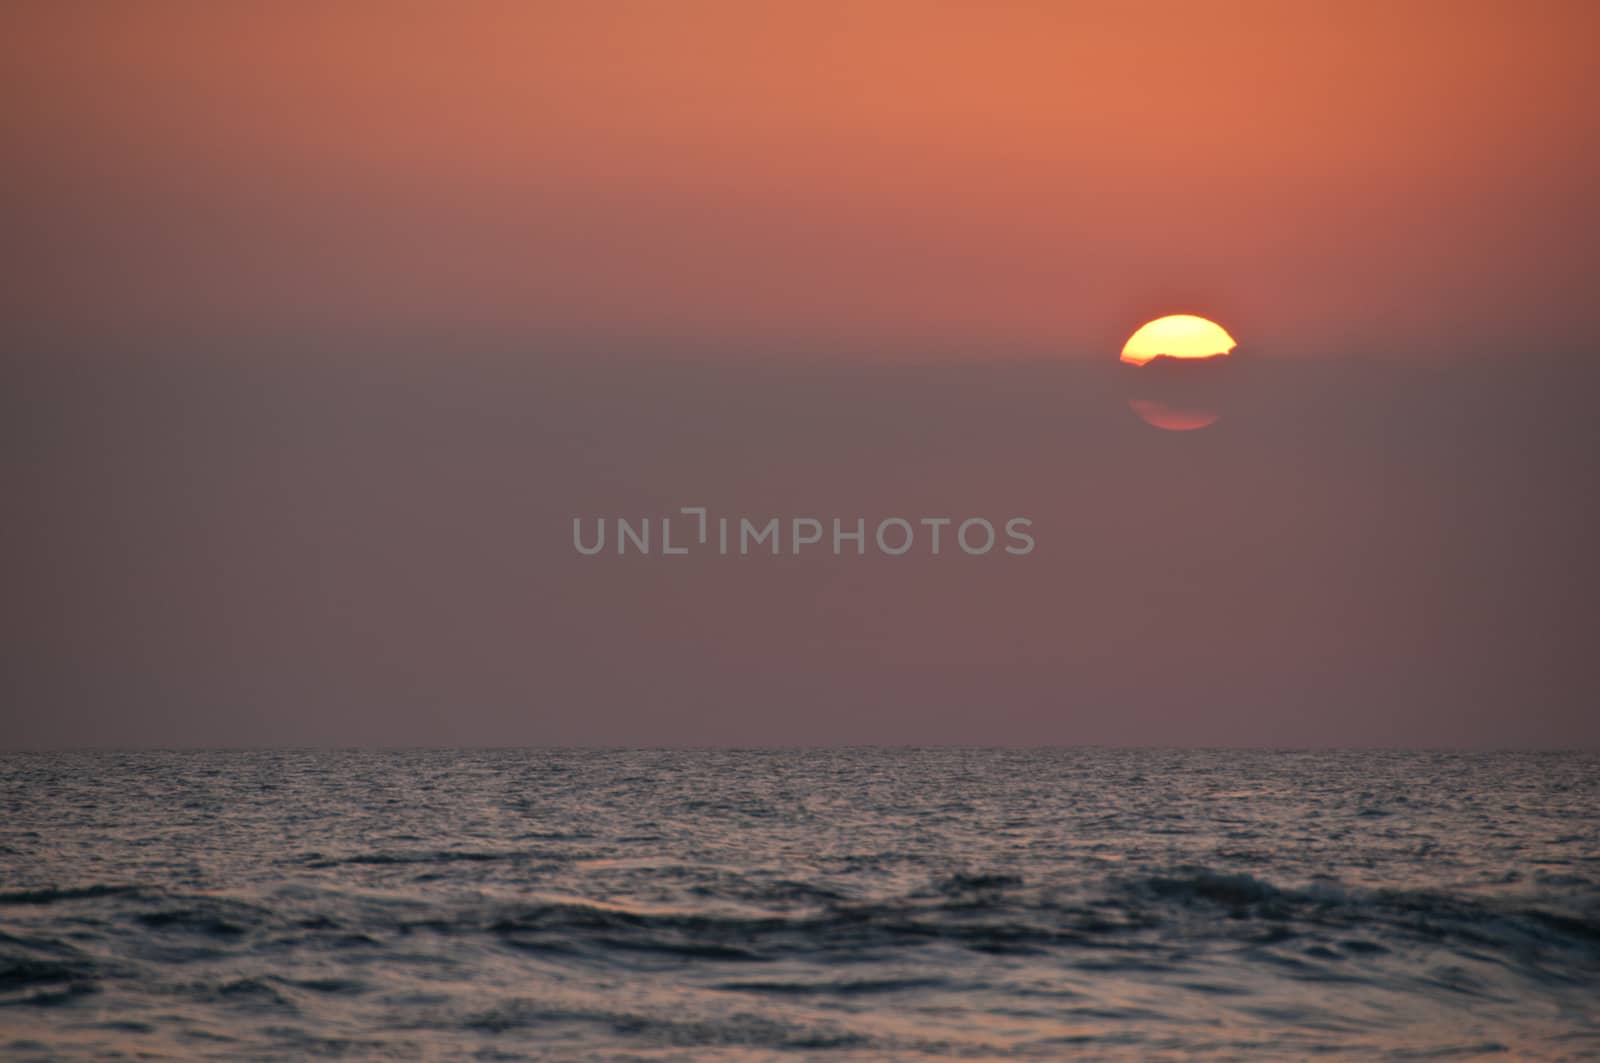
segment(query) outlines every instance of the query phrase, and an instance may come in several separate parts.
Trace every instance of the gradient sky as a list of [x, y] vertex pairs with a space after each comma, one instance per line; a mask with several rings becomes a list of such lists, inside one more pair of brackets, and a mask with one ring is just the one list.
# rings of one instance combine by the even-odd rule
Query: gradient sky
[[1592, 180], [1600, 154], [1591, 49], [1600, 21], [1589, 3], [521, 3], [304, 5], [157, 3], [28, 3], [7, 6], [0, 119], [7, 143], [6, 233], [22, 274], [6, 286], [25, 330], [125, 343], [190, 335], [459, 332], [515, 339], [669, 340], [725, 356], [772, 344], [926, 357], [929, 350], [1099, 352], [1121, 342], [1133, 321], [1200, 304], [1247, 328], [1256, 347], [1290, 355], [1389, 349], [1427, 355], [1564, 346], [1586, 335], [1597, 242]]
[[[716, 3], [206, 4], [19, 3], [0, 13], [0, 226], [5, 245], [0, 453], [8, 484], [6, 658], [0, 746], [483, 743], [1044, 742], [1557, 746], [1598, 744], [1593, 476], [1600, 165], [1596, 6], [1585, 3]], [[578, 558], [569, 543], [572, 516], [655, 516], [692, 503], [749, 516], [1029, 516], [1041, 546], [1027, 559], [726, 561]], [[1199, 312], [1227, 326], [1256, 372], [1221, 425], [1179, 439], [1133, 419], [1112, 370], [1124, 339], [1145, 319]]]

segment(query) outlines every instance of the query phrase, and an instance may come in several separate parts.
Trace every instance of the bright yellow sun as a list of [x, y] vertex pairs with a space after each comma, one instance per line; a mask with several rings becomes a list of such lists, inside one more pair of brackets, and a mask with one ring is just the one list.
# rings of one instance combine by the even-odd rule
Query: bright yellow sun
[[1187, 314], [1178, 314], [1158, 318], [1142, 326], [1128, 339], [1121, 353], [1121, 361], [1140, 366], [1161, 354], [1177, 358], [1204, 358], [1231, 352], [1237, 343], [1220, 325], [1205, 318]]

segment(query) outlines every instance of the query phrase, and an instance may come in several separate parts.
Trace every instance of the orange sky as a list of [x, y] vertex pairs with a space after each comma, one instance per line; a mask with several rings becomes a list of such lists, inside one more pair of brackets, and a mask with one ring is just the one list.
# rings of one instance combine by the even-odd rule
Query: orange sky
[[1598, 228], [1592, 189], [1600, 170], [1590, 51], [1600, 19], [1588, 3], [1350, 3], [519, 3], [294, 5], [28, 3], [0, 14], [0, 122], [11, 170], [0, 211], [16, 258], [0, 299], [35, 346], [79, 350], [204, 337], [312, 340], [320, 336], [463, 335], [513, 343], [559, 339], [713, 355], [776, 352], [911, 355], [1114, 354], [1134, 326], [1165, 311], [1216, 317], [1252, 352], [1383, 355], [1539, 351], [1587, 345]]

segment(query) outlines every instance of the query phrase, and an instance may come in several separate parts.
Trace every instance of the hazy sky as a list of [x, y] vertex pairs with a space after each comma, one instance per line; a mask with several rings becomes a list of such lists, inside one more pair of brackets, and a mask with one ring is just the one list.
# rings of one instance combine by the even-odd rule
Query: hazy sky
[[1600, 153], [1592, 53], [1600, 17], [1589, 3], [760, 3], [363, 3], [316, 5], [154, 3], [25, 3], [6, 7], [0, 121], [7, 142], [6, 243], [23, 270], [6, 288], [24, 335], [92, 337], [100, 348], [205, 335], [228, 347], [240, 334], [300, 340], [337, 331], [380, 337], [426, 330], [519, 340], [676, 341], [701, 354], [783, 344], [811, 353], [846, 347], [919, 358], [933, 349], [1066, 355], [1111, 349], [1140, 321], [1178, 305], [1208, 308], [1262, 349], [1285, 354], [1395, 349], [1427, 354], [1552, 347], [1586, 336], [1596, 259], [1594, 178]]
[[[1600, 744], [1596, 664], [1593, 311], [1600, 243], [1597, 9], [1588, 3], [706, 3], [218, 4], [16, 3], [0, 15], [0, 201], [6, 600], [0, 745], [796, 742], [1050, 742], [1589, 746]], [[1027, 557], [583, 558], [572, 548], [571, 518], [660, 516], [697, 503], [734, 517], [1030, 517], [1039, 547]], [[1201, 433], [1160, 433], [1129, 415], [1115, 357], [1139, 323], [1168, 311], [1216, 317], [1251, 359], [1227, 418]]]

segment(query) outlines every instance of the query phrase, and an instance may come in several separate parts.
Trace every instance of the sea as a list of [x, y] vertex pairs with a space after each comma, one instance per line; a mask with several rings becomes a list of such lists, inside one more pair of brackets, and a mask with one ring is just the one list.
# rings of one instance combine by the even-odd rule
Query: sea
[[8, 1060], [763, 1060], [804, 1059], [1343, 1060], [1600, 1059], [1600, 754], [1130, 749], [841, 748], [61, 752], [0, 755], [0, 1058]]

